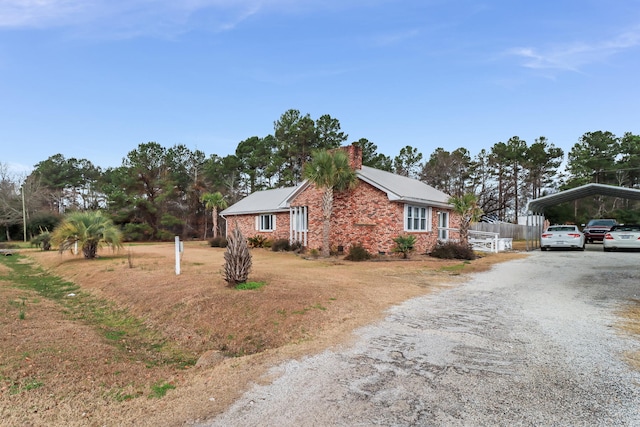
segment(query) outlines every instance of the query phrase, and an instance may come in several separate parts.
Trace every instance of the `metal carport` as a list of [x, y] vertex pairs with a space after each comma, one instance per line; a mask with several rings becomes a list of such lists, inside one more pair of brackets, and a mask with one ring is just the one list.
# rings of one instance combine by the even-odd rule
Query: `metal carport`
[[594, 195], [600, 195], [609, 196], [633, 200], [640, 200], [640, 190], [630, 188], [593, 183], [545, 196], [529, 201], [527, 207], [527, 223], [526, 246], [527, 250], [535, 249], [540, 247], [540, 236], [543, 230], [543, 225], [544, 210], [548, 207]]

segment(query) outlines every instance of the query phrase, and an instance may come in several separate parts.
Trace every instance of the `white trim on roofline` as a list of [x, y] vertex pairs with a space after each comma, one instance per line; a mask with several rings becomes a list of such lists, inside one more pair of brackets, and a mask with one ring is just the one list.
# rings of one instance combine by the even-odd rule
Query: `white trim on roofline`
[[[389, 201], [394, 202], [448, 209], [453, 208], [448, 202], [448, 195], [418, 180], [401, 176], [384, 171], [364, 166], [356, 172], [357, 178], [362, 181], [385, 193]], [[294, 187], [265, 190], [253, 193], [221, 212], [221, 216], [288, 212], [293, 200], [310, 185], [310, 181], [306, 180]], [[423, 198], [415, 195], [425, 194]]]

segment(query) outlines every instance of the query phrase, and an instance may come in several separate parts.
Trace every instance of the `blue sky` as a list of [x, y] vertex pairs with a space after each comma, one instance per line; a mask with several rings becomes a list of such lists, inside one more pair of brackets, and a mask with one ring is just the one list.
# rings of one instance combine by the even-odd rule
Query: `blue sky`
[[640, 0], [521, 1], [513, 0], [83, 0], [0, 0], [0, 161], [16, 171], [25, 170], [54, 154], [87, 159], [102, 167], [119, 166], [123, 158], [140, 143], [155, 141], [166, 147], [179, 144], [222, 156], [232, 153], [239, 142], [254, 135], [263, 137], [273, 132], [273, 122], [290, 108], [316, 119], [326, 113], [339, 120], [349, 142], [365, 137], [376, 144], [380, 152], [393, 157], [407, 144], [417, 148], [427, 158], [438, 146], [450, 151], [465, 146], [473, 155], [515, 135], [531, 144], [541, 135], [567, 152], [585, 132], [604, 130], [622, 136], [624, 132], [640, 133]]

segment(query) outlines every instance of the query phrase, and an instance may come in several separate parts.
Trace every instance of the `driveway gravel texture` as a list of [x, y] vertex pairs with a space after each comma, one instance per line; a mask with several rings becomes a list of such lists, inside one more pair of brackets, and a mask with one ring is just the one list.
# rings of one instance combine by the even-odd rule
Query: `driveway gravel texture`
[[613, 327], [618, 320], [616, 310], [633, 298], [640, 299], [640, 253], [603, 253], [601, 245], [589, 245], [586, 252], [557, 251], [531, 252], [526, 258], [497, 265], [489, 272], [475, 274], [462, 284], [453, 284], [434, 294], [413, 299], [391, 309], [385, 320], [357, 330], [355, 342], [299, 360], [292, 360], [273, 368], [269, 375], [277, 378], [266, 385], [255, 385], [224, 413], [201, 425], [206, 426], [640, 426], [640, 375], [624, 362], [624, 351], [639, 349], [640, 342]]

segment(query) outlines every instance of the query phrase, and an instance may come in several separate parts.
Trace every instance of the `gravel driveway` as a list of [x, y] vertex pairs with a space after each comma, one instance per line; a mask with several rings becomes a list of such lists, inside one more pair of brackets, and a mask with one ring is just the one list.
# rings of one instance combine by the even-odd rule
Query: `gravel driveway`
[[640, 426], [640, 373], [632, 371], [623, 361], [623, 351], [640, 348], [640, 342], [618, 333], [614, 327], [616, 309], [631, 298], [640, 298], [640, 253], [603, 253], [600, 245], [590, 245], [586, 252], [531, 252], [527, 258], [498, 265], [490, 272], [475, 274], [464, 285], [456, 285], [435, 294], [410, 300], [390, 310], [385, 320], [356, 331], [357, 341], [347, 348], [329, 350], [316, 356], [290, 361], [274, 368], [271, 373], [279, 376], [272, 384], [254, 387], [222, 415], [204, 424], [208, 426], [588, 426]]

